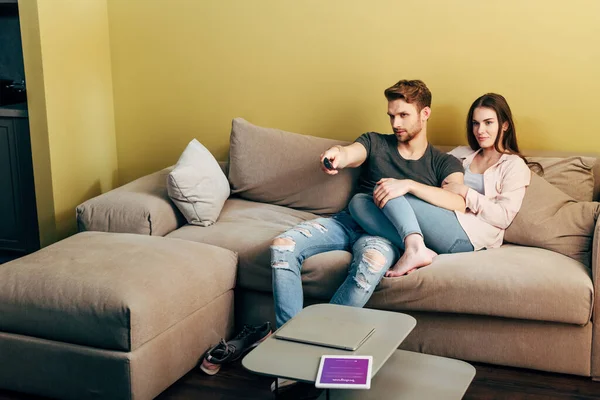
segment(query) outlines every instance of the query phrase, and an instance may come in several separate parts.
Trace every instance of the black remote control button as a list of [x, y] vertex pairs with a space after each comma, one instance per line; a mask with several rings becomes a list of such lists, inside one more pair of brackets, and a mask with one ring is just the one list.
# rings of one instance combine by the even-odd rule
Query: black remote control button
[[323, 162], [325, 167], [330, 170], [332, 170], [334, 169], [329, 159], [328, 158], [324, 158]]

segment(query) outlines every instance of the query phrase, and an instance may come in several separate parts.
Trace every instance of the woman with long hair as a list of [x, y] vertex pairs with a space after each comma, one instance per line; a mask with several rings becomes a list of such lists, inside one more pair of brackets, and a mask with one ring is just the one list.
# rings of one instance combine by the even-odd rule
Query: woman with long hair
[[469, 146], [458, 147], [449, 153], [462, 160], [465, 173], [464, 184], [454, 183], [445, 183], [442, 188], [464, 197], [466, 207], [465, 212], [448, 210], [431, 204], [412, 195], [408, 194], [391, 199], [380, 208], [377, 199], [385, 196], [380, 187], [376, 187], [373, 195], [355, 194], [349, 205], [349, 212], [368, 234], [385, 237], [404, 251], [397, 263], [384, 274], [388, 277], [400, 276], [430, 264], [437, 254], [465, 252], [498, 247], [502, 244], [505, 229], [510, 225], [520, 208], [531, 177], [526, 161], [519, 151], [515, 127], [510, 108], [504, 97], [498, 94], [488, 93], [478, 98], [470, 107], [467, 118], [467, 137]]

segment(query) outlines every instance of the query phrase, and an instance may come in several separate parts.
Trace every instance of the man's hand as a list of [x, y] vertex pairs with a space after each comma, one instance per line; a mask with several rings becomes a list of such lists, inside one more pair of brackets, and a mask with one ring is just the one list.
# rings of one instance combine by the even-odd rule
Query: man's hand
[[[326, 174], [330, 175], [334, 175], [338, 174], [340, 169], [344, 169], [341, 163], [343, 156], [343, 154], [341, 150], [341, 146], [334, 146], [321, 154], [320, 159], [320, 167]], [[333, 168], [333, 169], [326, 168], [323, 162], [324, 158], [328, 158]]]
[[405, 195], [411, 191], [414, 181], [407, 179], [400, 180], [391, 178], [384, 178], [378, 181], [373, 196], [375, 204], [380, 208], [383, 208], [389, 200]]
[[465, 199], [469, 188], [468, 186], [460, 183], [450, 182], [444, 182], [442, 185], [442, 189], [446, 190], [459, 195], [463, 197]]

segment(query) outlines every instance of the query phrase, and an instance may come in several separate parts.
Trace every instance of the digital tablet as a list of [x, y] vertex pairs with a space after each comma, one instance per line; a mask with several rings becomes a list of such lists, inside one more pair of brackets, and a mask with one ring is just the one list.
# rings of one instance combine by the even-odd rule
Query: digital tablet
[[316, 388], [345, 389], [370, 389], [372, 364], [373, 360], [372, 356], [331, 355], [322, 355], [315, 384]]

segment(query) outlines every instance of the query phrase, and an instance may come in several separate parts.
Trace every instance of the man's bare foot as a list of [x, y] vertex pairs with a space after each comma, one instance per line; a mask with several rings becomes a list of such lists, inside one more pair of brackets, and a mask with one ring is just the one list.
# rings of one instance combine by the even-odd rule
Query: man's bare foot
[[417, 250], [413, 249], [407, 249], [395, 265], [386, 272], [385, 277], [396, 277], [413, 272], [417, 269], [428, 265], [432, 263], [433, 259], [438, 254], [426, 247], [423, 247]]

